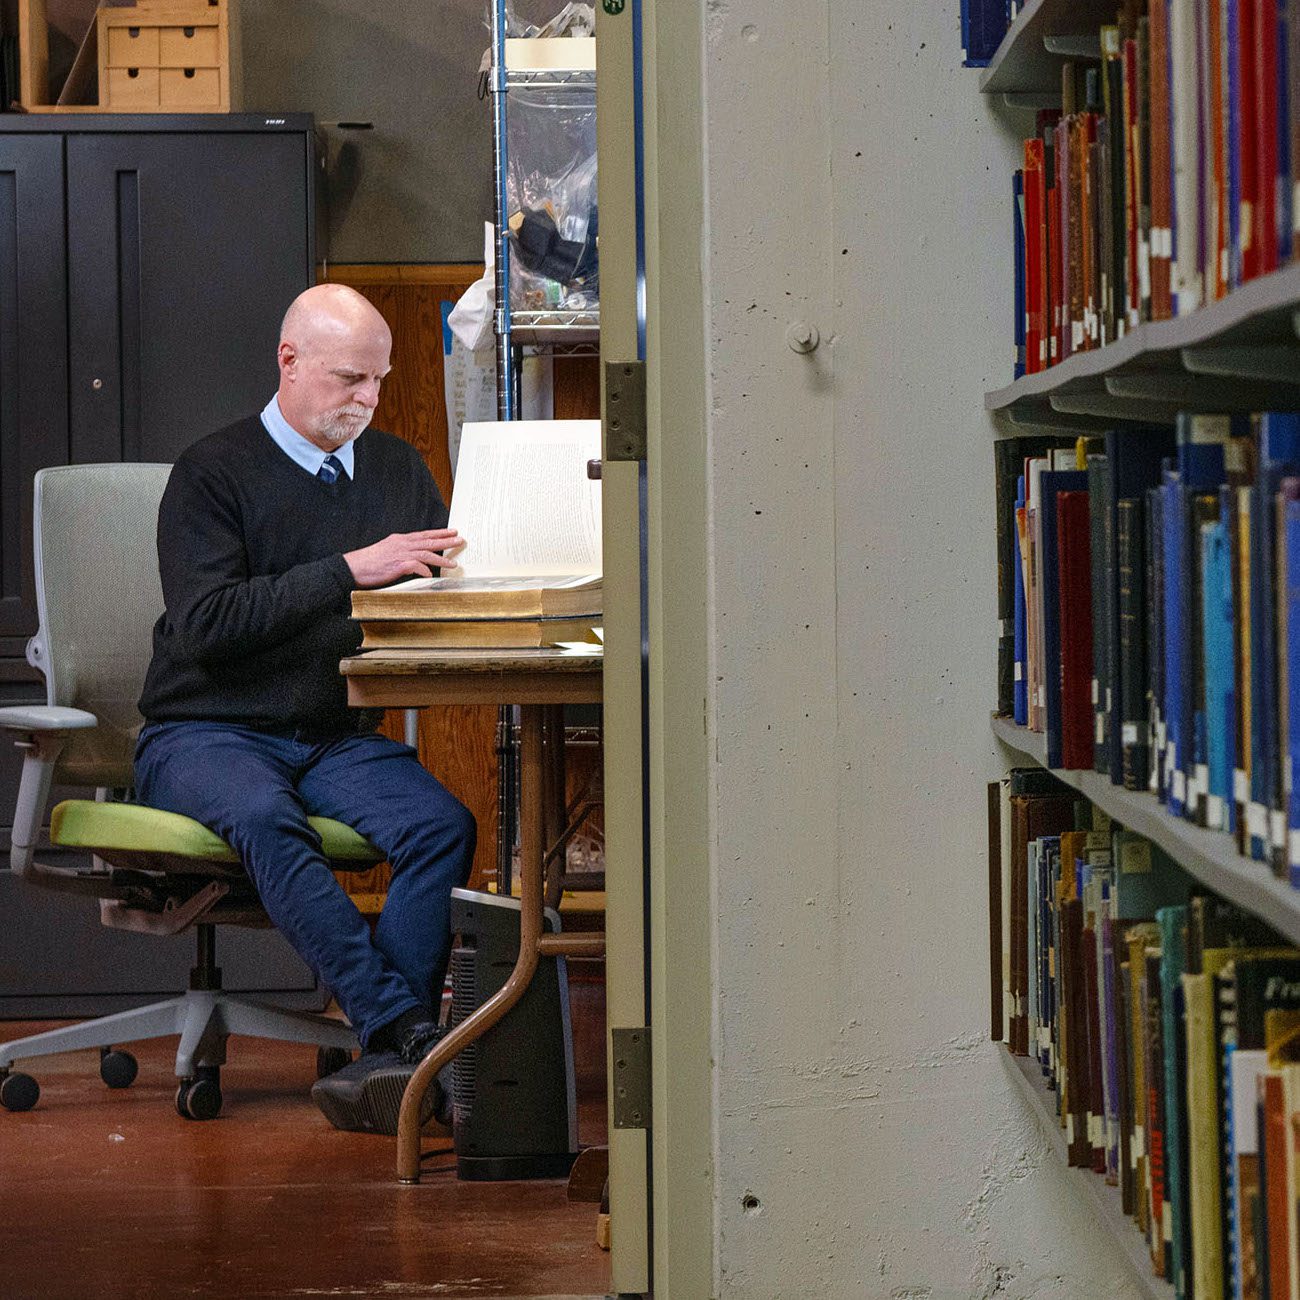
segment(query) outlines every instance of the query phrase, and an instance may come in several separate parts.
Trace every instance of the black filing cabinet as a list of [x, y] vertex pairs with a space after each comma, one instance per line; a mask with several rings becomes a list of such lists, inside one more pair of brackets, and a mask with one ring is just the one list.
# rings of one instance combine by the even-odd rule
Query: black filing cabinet
[[[172, 461], [191, 441], [263, 406], [277, 384], [275, 354], [280, 320], [291, 298], [315, 281], [314, 135], [309, 115], [33, 115], [0, 115], [0, 704], [44, 700], [43, 682], [24, 662], [24, 645], [37, 626], [31, 560], [31, 504], [34, 473], [47, 465], [112, 461]], [[15, 880], [5, 868], [20, 763], [10, 746], [0, 746], [0, 1016], [96, 1014], [183, 988], [193, 957], [192, 935], [163, 940], [100, 928], [96, 905], [46, 895]], [[222, 927], [220, 945], [227, 987], [274, 993], [292, 1005], [320, 1005], [313, 977], [275, 933]]]

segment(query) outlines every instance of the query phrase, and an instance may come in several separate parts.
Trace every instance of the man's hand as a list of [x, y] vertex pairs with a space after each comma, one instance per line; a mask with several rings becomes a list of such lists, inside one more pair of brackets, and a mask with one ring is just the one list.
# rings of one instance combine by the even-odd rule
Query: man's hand
[[362, 588], [382, 586], [410, 576], [432, 577], [436, 571], [458, 567], [455, 559], [440, 552], [453, 552], [463, 547], [464, 541], [454, 529], [437, 529], [408, 533], [394, 533], [371, 546], [343, 554], [357, 585]]

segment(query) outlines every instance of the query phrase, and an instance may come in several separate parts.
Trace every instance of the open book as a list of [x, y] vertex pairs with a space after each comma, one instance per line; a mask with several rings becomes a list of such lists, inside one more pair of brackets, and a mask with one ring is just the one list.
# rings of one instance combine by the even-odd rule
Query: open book
[[460, 567], [447, 577], [409, 579], [387, 587], [353, 592], [352, 613], [357, 620], [598, 618], [601, 610], [601, 483], [587, 479], [587, 462], [600, 456], [600, 421], [468, 422], [462, 429], [449, 522], [467, 541], [456, 557]]

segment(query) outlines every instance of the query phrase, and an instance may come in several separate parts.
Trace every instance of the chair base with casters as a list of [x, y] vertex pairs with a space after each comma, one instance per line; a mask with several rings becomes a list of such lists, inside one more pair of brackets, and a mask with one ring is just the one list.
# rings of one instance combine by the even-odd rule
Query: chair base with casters
[[198, 1120], [215, 1118], [222, 1106], [219, 1071], [226, 1059], [226, 1038], [231, 1033], [318, 1046], [318, 1073], [323, 1075], [345, 1065], [358, 1044], [354, 1031], [344, 1022], [312, 1013], [289, 1011], [223, 992], [215, 954], [215, 925], [197, 924], [197, 963], [191, 971], [189, 989], [178, 997], [0, 1044], [0, 1106], [12, 1111], [29, 1110], [39, 1099], [39, 1085], [33, 1077], [12, 1068], [18, 1060], [77, 1050], [100, 1049], [100, 1077], [109, 1088], [127, 1087], [136, 1079], [136, 1059], [115, 1045], [178, 1035], [175, 1071], [178, 1081], [176, 1108], [181, 1117]]
[[[168, 1000], [0, 1044], [0, 1106], [11, 1111], [29, 1110], [39, 1100], [39, 1085], [32, 1076], [12, 1069], [17, 1061], [74, 1050], [100, 1048], [100, 1077], [111, 1088], [130, 1086], [136, 1075], [136, 1062], [116, 1045], [176, 1035], [177, 1112], [187, 1119], [213, 1119], [221, 1110], [220, 1067], [225, 1061], [226, 1038], [232, 1033], [318, 1046], [318, 1075], [342, 1068], [359, 1043], [347, 1023], [307, 1012], [289, 1011], [223, 992], [216, 957], [216, 924], [266, 925], [266, 918], [234, 851], [205, 826], [176, 814], [129, 803], [72, 800], [59, 804], [50, 816], [51, 841], [60, 847], [94, 852], [94, 870], [75, 872], [31, 864], [27, 873], [38, 872], [35, 883], [66, 891], [98, 895], [104, 923], [139, 932], [173, 934], [193, 927], [197, 937], [197, 958], [186, 993]], [[368, 869], [382, 856], [351, 828], [327, 818], [309, 819], [335, 869]], [[28, 764], [50, 747], [51, 733], [31, 732], [33, 708], [16, 720], [0, 708], [0, 728], [27, 729]]]

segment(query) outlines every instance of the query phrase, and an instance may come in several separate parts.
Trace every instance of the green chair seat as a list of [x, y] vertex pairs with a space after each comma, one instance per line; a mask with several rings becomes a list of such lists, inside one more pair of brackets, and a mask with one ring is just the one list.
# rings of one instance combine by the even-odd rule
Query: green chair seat
[[[201, 823], [179, 814], [134, 804], [69, 799], [58, 804], [51, 813], [51, 841], [58, 846], [99, 852], [112, 851], [134, 852], [224, 863], [239, 863], [239, 856], [226, 842]], [[378, 863], [384, 856], [353, 828], [333, 819], [310, 816], [309, 823], [321, 838], [324, 855], [334, 861]]]

